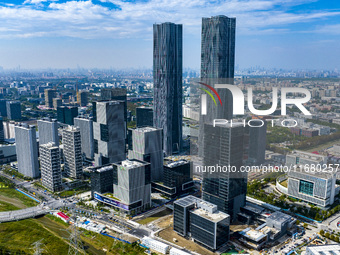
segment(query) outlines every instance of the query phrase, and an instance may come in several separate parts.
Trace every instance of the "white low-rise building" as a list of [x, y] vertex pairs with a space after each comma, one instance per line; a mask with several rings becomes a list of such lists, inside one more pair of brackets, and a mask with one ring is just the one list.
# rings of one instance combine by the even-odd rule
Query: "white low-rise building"
[[191, 255], [191, 253], [186, 252], [182, 250], [175, 248], [171, 248], [170, 251], [170, 255]]
[[167, 254], [169, 250], [170, 246], [166, 244], [156, 240], [149, 237], [144, 237], [142, 240], [142, 245], [144, 245], [149, 248], [156, 251], [161, 253], [163, 254]]

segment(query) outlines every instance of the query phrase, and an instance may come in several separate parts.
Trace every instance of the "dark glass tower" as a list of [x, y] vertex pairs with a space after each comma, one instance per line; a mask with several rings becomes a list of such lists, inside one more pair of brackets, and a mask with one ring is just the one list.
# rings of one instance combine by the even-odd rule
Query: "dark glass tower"
[[248, 137], [246, 128], [242, 124], [231, 127], [230, 125], [216, 125], [216, 126], [205, 124], [205, 137], [203, 165], [207, 167], [212, 166], [229, 166], [233, 167], [233, 171], [228, 171], [212, 174], [207, 173], [203, 175], [202, 194], [203, 201], [204, 200], [217, 205], [219, 210], [230, 215], [232, 221], [236, 219], [237, 213], [239, 213], [241, 207], [245, 206], [247, 186], [247, 173], [239, 171], [246, 157], [246, 153], [248, 149]]
[[167, 155], [171, 155], [175, 152], [180, 151], [182, 142], [182, 25], [166, 22], [168, 23], [154, 24], [153, 29], [154, 46], [153, 49], [153, 69], [154, 91], [154, 114], [153, 119], [154, 127], [161, 128], [163, 129], [163, 136], [164, 150]]
[[[207, 100], [207, 115], [201, 116], [200, 121], [199, 146], [199, 152], [203, 159], [203, 166], [230, 166], [236, 168], [236, 173], [228, 172], [215, 175], [204, 175], [202, 189], [203, 187], [202, 198], [207, 201], [217, 205], [220, 211], [230, 214], [231, 220], [235, 220], [240, 208], [245, 205], [246, 192], [247, 188], [247, 174], [238, 172], [246, 156], [249, 135], [243, 126], [212, 126], [213, 119], [233, 119], [232, 94], [226, 89], [216, 89], [222, 100], [223, 106], [219, 105], [215, 106], [212, 100]], [[227, 17], [222, 15], [209, 18], [202, 18], [201, 67], [201, 82], [205, 83], [211, 86], [218, 84], [233, 84], [235, 60], [235, 37], [236, 19]]]
[[202, 27], [201, 50], [201, 78], [234, 78], [235, 54], [235, 38], [236, 18], [231, 18], [222, 15], [209, 18], [202, 18]]

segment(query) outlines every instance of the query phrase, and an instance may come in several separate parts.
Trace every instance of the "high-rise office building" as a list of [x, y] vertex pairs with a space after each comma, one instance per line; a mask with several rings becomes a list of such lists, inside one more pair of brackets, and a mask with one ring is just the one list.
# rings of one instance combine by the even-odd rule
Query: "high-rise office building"
[[154, 91], [154, 97], [153, 126], [159, 128], [163, 129], [163, 147], [166, 155], [170, 155], [181, 150], [182, 142], [182, 58], [182, 25], [166, 22], [168, 23], [156, 24], [153, 25], [153, 38], [154, 42], [153, 55], [153, 69]]
[[44, 120], [39, 120], [37, 121], [39, 134], [39, 145], [47, 144], [47, 143], [51, 142], [55, 144], [57, 147], [59, 144], [58, 127], [58, 123], [56, 119], [42, 119]]
[[235, 40], [236, 18], [229, 18], [223, 15], [207, 18], [202, 18], [201, 58], [201, 76], [203, 79], [208, 78], [216, 79], [217, 78], [234, 78], [235, 56]]
[[78, 107], [74, 106], [59, 106], [61, 107], [57, 107], [57, 118], [58, 122], [59, 122], [70, 125], [74, 125], [74, 118], [78, 116]]
[[7, 100], [1, 99], [0, 102], [0, 115], [3, 117], [7, 117]]
[[263, 120], [263, 122], [257, 121], [252, 121], [252, 127], [249, 127], [249, 153], [248, 151], [249, 163], [250, 163], [254, 165], [259, 165], [263, 163], [264, 163], [265, 159], [266, 141], [267, 121]]
[[60, 161], [60, 157], [59, 146], [58, 146], [52, 142], [48, 142], [50, 143], [43, 144], [39, 146], [40, 160], [41, 173], [42, 185], [48, 189], [53, 192], [60, 191], [62, 188], [61, 170]]
[[[202, 198], [207, 201], [217, 205], [219, 210], [228, 214], [231, 216], [231, 220], [235, 220], [238, 212], [240, 212], [240, 208], [245, 205], [247, 186], [247, 173], [241, 172], [239, 168], [243, 165], [243, 161], [246, 156], [247, 144], [246, 137], [247, 139], [246, 128], [241, 124], [216, 124], [215, 127], [213, 125], [205, 124], [205, 132], [204, 147], [203, 166], [207, 168], [212, 167], [217, 167], [224, 168], [226, 171], [218, 171], [214, 174], [208, 173], [203, 173], [202, 194]], [[230, 166], [229, 170], [225, 168]]]
[[4, 132], [3, 119], [0, 115], [0, 142], [3, 142], [5, 137], [4, 134]]
[[88, 91], [81, 91], [81, 90], [77, 92], [77, 102], [79, 106], [87, 106], [88, 102]]
[[151, 127], [153, 126], [153, 109], [150, 107], [137, 107], [136, 110], [136, 124], [137, 128], [146, 127], [148, 126]]
[[81, 136], [81, 143], [82, 153], [86, 158], [90, 159], [94, 159], [94, 146], [93, 127], [93, 123], [92, 119], [91, 119], [80, 117], [76, 118], [74, 118], [74, 125], [78, 127], [79, 127]]
[[62, 99], [60, 98], [53, 98], [53, 107], [56, 111], [58, 107], [62, 106]]
[[7, 111], [7, 115], [8, 119], [13, 120], [20, 120], [21, 118], [21, 103], [18, 101], [7, 101], [6, 105]]
[[146, 209], [151, 206], [151, 193], [150, 170], [150, 165], [149, 163], [137, 160], [124, 160], [124, 161], [117, 163], [112, 164], [117, 167], [114, 171], [114, 183], [113, 188], [114, 192], [114, 196], [120, 200], [124, 204], [128, 207], [128, 212], [133, 213], [132, 211], [136, 212], [140, 212]]
[[94, 149], [95, 165], [98, 166], [104, 165], [109, 163], [113, 163], [122, 161], [126, 159], [126, 123], [124, 120], [124, 101], [102, 101], [93, 103], [93, 122], [94, 144]]
[[26, 124], [16, 125], [15, 128], [16, 154], [17, 154], [18, 168], [19, 173], [32, 178], [36, 178], [39, 177], [38, 149], [36, 135], [36, 131], [35, 126], [29, 126]]
[[[221, 15], [208, 18], [202, 18], [201, 51], [201, 76], [200, 81], [213, 87], [216, 84], [234, 84], [235, 48], [235, 39], [236, 19]], [[231, 92], [226, 89], [216, 89], [221, 99], [223, 106], [218, 105], [217, 108], [212, 100], [207, 100], [207, 115], [200, 115], [200, 122], [198, 143], [199, 155], [203, 157], [204, 145], [204, 124], [212, 124], [213, 119], [232, 119], [233, 115], [233, 100]]]
[[101, 100], [106, 101], [124, 101], [124, 121], [127, 122], [127, 90], [124, 88], [104, 88], [100, 90], [101, 94]]
[[82, 178], [83, 171], [82, 166], [81, 146], [81, 142], [80, 131], [78, 127], [68, 126], [63, 130], [62, 139], [63, 144], [64, 164], [64, 169], [67, 175], [73, 178], [79, 179]]
[[149, 127], [145, 127], [143, 128], [139, 128], [132, 130], [132, 150], [129, 150], [128, 155], [128, 159], [136, 159], [144, 161], [149, 162], [151, 166], [151, 181], [163, 181], [163, 167], [162, 130], [157, 128]]
[[44, 90], [45, 98], [45, 103], [46, 107], [51, 108], [53, 108], [53, 98], [56, 98], [57, 91], [53, 89], [46, 89]]

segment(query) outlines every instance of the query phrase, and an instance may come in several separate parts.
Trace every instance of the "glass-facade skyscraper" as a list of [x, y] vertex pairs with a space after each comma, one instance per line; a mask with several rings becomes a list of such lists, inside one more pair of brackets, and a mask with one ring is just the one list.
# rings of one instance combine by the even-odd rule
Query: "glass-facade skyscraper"
[[153, 121], [154, 127], [163, 129], [163, 142], [166, 155], [171, 155], [175, 152], [180, 151], [182, 143], [182, 56], [182, 24], [167, 23], [157, 24], [153, 24], [153, 37], [154, 41], [153, 52], [153, 69], [154, 91], [154, 112]]
[[[221, 98], [223, 106], [219, 105], [215, 106], [212, 100], [207, 100], [207, 115], [201, 115], [200, 121], [199, 140], [199, 153], [203, 160], [204, 167], [215, 166], [230, 166], [235, 168], [237, 173], [232, 173], [228, 172], [214, 175], [204, 174], [202, 188], [202, 197], [204, 200], [217, 205], [219, 210], [230, 215], [231, 220], [235, 220], [240, 208], [245, 205], [246, 192], [247, 188], [247, 174], [243, 174], [238, 172], [244, 161], [247, 150], [248, 138], [249, 136], [246, 129], [242, 126], [212, 126], [213, 119], [226, 119], [230, 120], [233, 116], [232, 97], [231, 93], [226, 89], [216, 89]], [[233, 84], [235, 60], [235, 37], [236, 19], [227, 17], [222, 15], [209, 18], [202, 18], [201, 67], [201, 77], [200, 82], [207, 84], [213, 87], [216, 84]]]

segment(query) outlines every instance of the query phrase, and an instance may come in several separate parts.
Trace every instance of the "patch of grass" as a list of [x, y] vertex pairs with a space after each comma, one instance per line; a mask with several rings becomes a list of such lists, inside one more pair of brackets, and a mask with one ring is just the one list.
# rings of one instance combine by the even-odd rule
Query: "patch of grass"
[[46, 254], [68, 254], [68, 245], [58, 237], [54, 235], [44, 228], [38, 223], [34, 219], [22, 220], [24, 221], [12, 222], [4, 223], [0, 224], [0, 242], [1, 246], [5, 249], [17, 251], [22, 251], [28, 254], [33, 254], [32, 248], [33, 243], [40, 240], [43, 244], [44, 252]]
[[6, 202], [0, 201], [0, 212], [7, 211], [18, 210], [19, 208], [11, 204]]
[[54, 221], [59, 223], [60, 224], [64, 225], [65, 227], [69, 227], [69, 224], [65, 222], [59, 218], [51, 214], [47, 214], [46, 217]]
[[287, 188], [288, 186], [288, 180], [284, 180], [284, 181], [280, 183], [281, 185]]
[[28, 207], [32, 207], [38, 205], [38, 203], [25, 195], [14, 189], [10, 188], [3, 188], [5, 189], [0, 189], [0, 195], [10, 198], [14, 198], [20, 200], [24, 205]]
[[141, 224], [147, 224], [162, 217], [166, 216], [171, 214], [173, 212], [169, 209], [166, 209], [162, 211], [154, 214], [149, 217], [146, 218], [138, 221], [137, 222]]
[[86, 187], [79, 187], [81, 188], [72, 189], [74, 190], [69, 190], [61, 191], [59, 194], [60, 197], [63, 198], [64, 198], [80, 194], [86, 192], [90, 191], [90, 188]]

